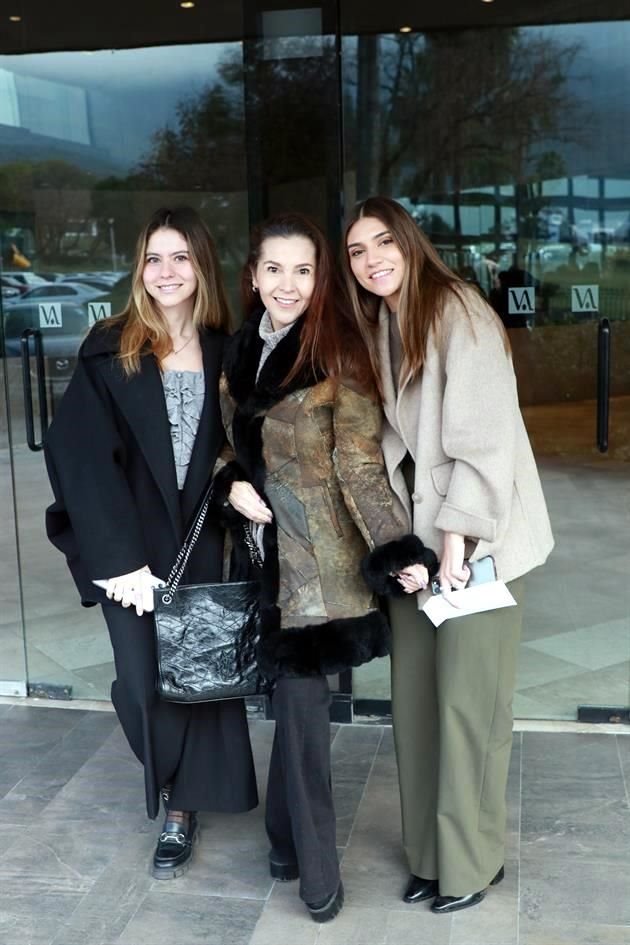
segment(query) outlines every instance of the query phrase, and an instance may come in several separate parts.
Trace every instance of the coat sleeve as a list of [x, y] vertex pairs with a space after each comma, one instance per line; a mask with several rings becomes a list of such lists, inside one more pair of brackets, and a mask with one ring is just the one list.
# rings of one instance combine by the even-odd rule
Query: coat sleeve
[[245, 517], [231, 506], [228, 499], [233, 483], [237, 481], [247, 481], [248, 477], [236, 459], [233, 443], [233, 435], [232, 426], [235, 406], [230, 394], [226, 376], [222, 374], [219, 384], [219, 392], [222, 420], [225, 433], [225, 439], [214, 468], [211, 498], [211, 508], [216, 519], [223, 527], [228, 527], [241, 524], [246, 521]]
[[46, 436], [45, 456], [55, 502], [46, 512], [47, 537], [66, 554], [70, 564], [78, 557], [85, 580], [104, 579], [133, 571], [145, 565], [147, 558], [139, 516], [125, 473], [125, 448], [116, 426], [113, 403], [92, 359], [79, 358], [75, 372]]
[[468, 313], [457, 303], [445, 315], [443, 334], [441, 340], [445, 376], [441, 428], [443, 452], [453, 461], [444, 500], [435, 521], [436, 528], [492, 543], [506, 526], [510, 513], [514, 480], [518, 410], [516, 380], [510, 355], [506, 350], [500, 323], [488, 307], [476, 299]]
[[233, 484], [238, 481], [248, 481], [245, 472], [236, 460], [232, 446], [226, 441], [217, 459], [213, 472], [211, 499], [211, 507], [215, 518], [224, 528], [244, 523], [248, 519], [231, 506], [228, 498]]
[[378, 545], [401, 536], [405, 529], [404, 513], [397, 510], [398, 501], [390, 489], [380, 443], [382, 416], [380, 405], [347, 384], [340, 382], [337, 387], [333, 410], [333, 420], [335, 443], [333, 457], [336, 473], [346, 505], [370, 549]]

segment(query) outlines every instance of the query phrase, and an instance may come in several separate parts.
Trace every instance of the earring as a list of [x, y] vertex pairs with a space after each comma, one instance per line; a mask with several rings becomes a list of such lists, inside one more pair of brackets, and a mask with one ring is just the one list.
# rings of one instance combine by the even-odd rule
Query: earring
[[258, 292], [258, 287], [252, 282], [251, 288], [252, 286], [252, 291], [256, 293]]

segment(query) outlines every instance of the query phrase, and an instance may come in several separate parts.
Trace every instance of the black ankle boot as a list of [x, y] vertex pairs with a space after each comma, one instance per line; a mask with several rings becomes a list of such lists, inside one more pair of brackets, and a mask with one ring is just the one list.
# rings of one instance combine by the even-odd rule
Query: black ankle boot
[[299, 867], [296, 859], [291, 859], [285, 858], [278, 854], [272, 849], [269, 855], [270, 874], [272, 878], [282, 882], [287, 882], [295, 880], [299, 878]]
[[185, 873], [190, 865], [194, 843], [198, 841], [199, 830], [196, 812], [190, 812], [187, 823], [168, 819], [168, 814], [157, 844], [153, 859], [152, 874], [155, 879], [173, 879]]

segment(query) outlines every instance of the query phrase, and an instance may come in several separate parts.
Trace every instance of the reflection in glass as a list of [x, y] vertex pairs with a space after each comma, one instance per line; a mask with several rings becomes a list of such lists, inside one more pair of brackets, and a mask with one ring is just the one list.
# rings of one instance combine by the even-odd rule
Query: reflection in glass
[[13, 481], [11, 464], [9, 427], [6, 400], [4, 361], [0, 357], [0, 508], [2, 512], [2, 527], [0, 531], [0, 695], [25, 695], [26, 672], [21, 602], [15, 527]]
[[[2, 273], [3, 335], [16, 480], [17, 522], [23, 569], [24, 612], [30, 685], [65, 687], [75, 697], [108, 698], [112, 675], [110, 644], [94, 611], [81, 608], [61, 556], [50, 547], [44, 535], [44, 509], [51, 501], [42, 456], [27, 449], [20, 357], [22, 331], [29, 327], [42, 331], [49, 413], [53, 414], [74, 370], [77, 350], [91, 323], [122, 308], [130, 289], [129, 269], [137, 233], [152, 211], [160, 206], [188, 204], [197, 208], [207, 221], [217, 243], [228, 284], [235, 295], [238, 271], [246, 254], [248, 222], [241, 43], [225, 43], [93, 52], [35, 54], [0, 57], [0, 252]], [[12, 573], [4, 585], [17, 595], [14, 536], [0, 548], [3, 573]], [[4, 623], [0, 622], [0, 677], [7, 671]], [[35, 427], [39, 430], [35, 392]]]
[[[630, 672], [630, 592], [618, 580], [629, 562], [625, 530], [630, 452], [630, 176], [627, 163], [630, 111], [627, 95], [630, 22], [348, 37], [344, 42], [345, 183], [348, 203], [377, 191], [397, 198], [431, 237], [446, 262], [485, 294], [508, 327], [525, 418], [544, 478], [558, 545], [548, 565], [529, 576], [517, 708], [521, 716], [574, 718], [578, 703], [628, 704]], [[612, 362], [609, 452], [601, 456], [595, 438], [597, 375], [597, 320], [605, 315], [612, 323]], [[373, 665], [354, 674], [359, 698], [384, 698], [389, 692], [385, 668]]]

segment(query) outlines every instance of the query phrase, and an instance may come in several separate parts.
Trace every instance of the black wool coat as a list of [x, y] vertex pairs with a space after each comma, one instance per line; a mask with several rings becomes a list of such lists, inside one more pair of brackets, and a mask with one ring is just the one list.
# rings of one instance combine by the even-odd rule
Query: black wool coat
[[[91, 582], [127, 573], [148, 564], [155, 576], [166, 579], [183, 540], [186, 526], [196, 510], [224, 440], [218, 393], [224, 334], [206, 329], [200, 335], [205, 376], [205, 399], [189, 469], [181, 497], [178, 489], [169, 423], [159, 366], [153, 355], [142, 356], [140, 372], [128, 379], [116, 357], [119, 347], [120, 329], [99, 326], [91, 331], [80, 349], [77, 367], [45, 439], [45, 457], [55, 501], [46, 511], [47, 537], [66, 557], [84, 606], [106, 602], [105, 594]], [[216, 523], [206, 521], [190, 560], [184, 580], [192, 583], [221, 580], [223, 535]]]

